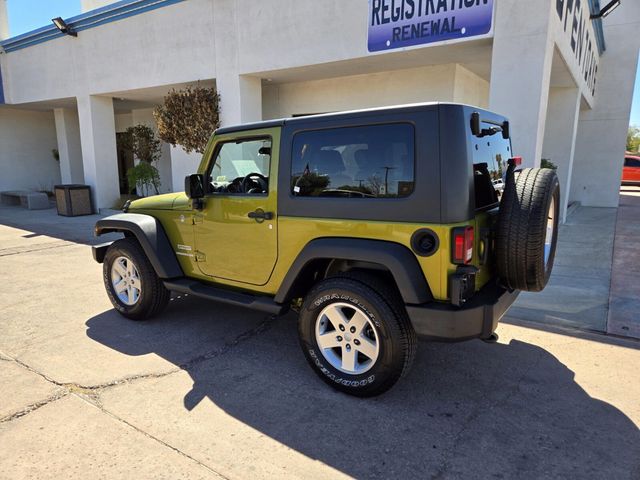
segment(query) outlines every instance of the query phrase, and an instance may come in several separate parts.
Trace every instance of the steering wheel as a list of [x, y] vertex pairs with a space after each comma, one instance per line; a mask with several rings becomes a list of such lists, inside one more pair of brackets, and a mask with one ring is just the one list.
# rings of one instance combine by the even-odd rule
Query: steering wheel
[[247, 193], [266, 193], [268, 189], [268, 182], [266, 177], [260, 173], [256, 172], [251, 172], [243, 178], [241, 184], [241, 188], [242, 192]]

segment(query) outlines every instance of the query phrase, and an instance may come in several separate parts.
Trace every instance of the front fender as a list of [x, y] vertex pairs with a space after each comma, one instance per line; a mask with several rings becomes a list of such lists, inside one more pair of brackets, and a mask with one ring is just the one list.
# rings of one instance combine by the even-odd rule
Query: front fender
[[[95, 231], [96, 236], [113, 232], [120, 232], [134, 236], [138, 241], [148, 258], [158, 276], [163, 279], [177, 278], [184, 276], [164, 229], [158, 219], [149, 215], [133, 213], [122, 213], [103, 218], [96, 222]], [[104, 256], [94, 254], [94, 258], [100, 263]]]

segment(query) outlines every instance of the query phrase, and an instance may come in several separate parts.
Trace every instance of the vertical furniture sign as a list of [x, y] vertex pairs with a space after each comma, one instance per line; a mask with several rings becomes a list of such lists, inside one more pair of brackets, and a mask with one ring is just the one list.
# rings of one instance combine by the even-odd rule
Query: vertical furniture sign
[[458, 40], [488, 35], [492, 32], [494, 0], [369, 0], [368, 33], [368, 52], [375, 52], [422, 45], [450, 40]]
[[2, 68], [1, 61], [0, 63], [0, 104], [4, 104], [5, 102], [5, 100], [3, 86]]

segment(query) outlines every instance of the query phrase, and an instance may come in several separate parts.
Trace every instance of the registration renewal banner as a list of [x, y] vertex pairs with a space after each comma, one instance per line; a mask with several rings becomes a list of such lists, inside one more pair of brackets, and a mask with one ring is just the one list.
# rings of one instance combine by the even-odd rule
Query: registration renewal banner
[[369, 0], [368, 35], [368, 51], [374, 52], [414, 46], [449, 40], [469, 38], [488, 34], [492, 30], [493, 8], [494, 0]]

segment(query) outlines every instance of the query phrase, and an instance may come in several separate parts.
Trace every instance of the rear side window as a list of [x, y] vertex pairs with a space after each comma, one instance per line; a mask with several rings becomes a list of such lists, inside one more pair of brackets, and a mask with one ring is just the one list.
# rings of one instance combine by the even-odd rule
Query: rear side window
[[503, 191], [508, 159], [512, 157], [510, 139], [504, 139], [499, 131], [496, 134], [479, 138], [471, 135], [473, 147], [473, 160], [476, 208], [477, 210], [489, 208], [496, 205]]
[[409, 124], [388, 124], [307, 131], [296, 134], [293, 142], [291, 184], [291, 193], [296, 196], [359, 198], [390, 198], [405, 197], [411, 194], [414, 188], [414, 160], [415, 156], [414, 127]]

